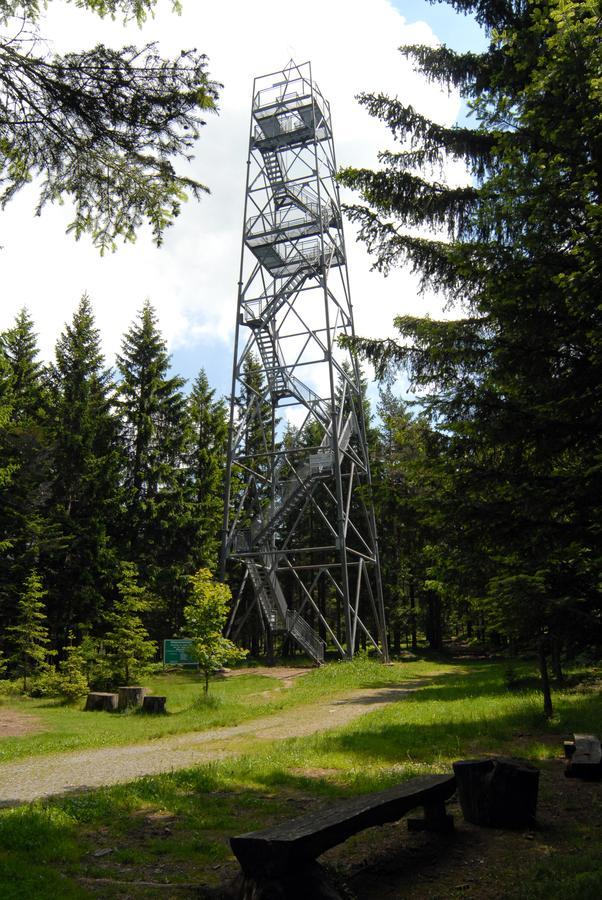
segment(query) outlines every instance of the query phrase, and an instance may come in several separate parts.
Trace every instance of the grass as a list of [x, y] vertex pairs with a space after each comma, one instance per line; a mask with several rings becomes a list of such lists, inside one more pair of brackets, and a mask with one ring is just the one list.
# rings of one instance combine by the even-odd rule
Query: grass
[[[542, 717], [540, 696], [534, 688], [510, 692], [504, 687], [504, 664], [484, 662], [441, 663], [425, 660], [384, 667], [363, 659], [351, 664], [332, 664], [299, 679], [292, 689], [276, 692], [276, 681], [269, 695], [255, 705], [253, 694], [270, 688], [260, 676], [241, 676], [213, 686], [221, 705], [198, 716], [234, 716], [241, 707], [246, 717], [295, 704], [304, 704], [352, 687], [381, 686], [428, 677], [428, 684], [399, 703], [375, 709], [350, 725], [334, 731], [257, 746], [249, 742], [250, 754], [189, 770], [140, 779], [131, 783], [0, 812], [0, 894], [4, 899], [94, 897], [86, 879], [106, 878], [129, 883], [126, 888], [103, 883], [103, 896], [145, 897], [157, 895], [135, 885], [135, 881], [216, 883], [223, 879], [231, 860], [227, 837], [327, 803], [330, 799], [379, 788], [425, 772], [448, 771], [452, 760], [497, 751], [542, 760], [558, 755], [563, 735], [576, 731], [597, 731], [602, 720], [602, 698], [599, 692], [583, 692], [570, 688], [555, 695], [556, 717], [549, 723]], [[507, 896], [521, 900], [585, 900], [602, 897], [602, 865], [596, 846], [588, 844], [587, 817], [583, 833], [567, 834], [552, 856], [522, 872], [519, 887], [509, 871]], [[183, 675], [172, 681], [174, 718], [189, 722], [199, 685]], [[103, 717], [102, 721], [119, 723], [124, 717]], [[137, 717], [129, 716], [126, 726], [137, 726]]]
[[[121, 713], [83, 712], [83, 701], [69, 705], [56, 700], [19, 697], [0, 697], [5, 707], [35, 715], [43, 730], [22, 736], [5, 738], [0, 741], [0, 763], [28, 756], [144, 742], [174, 734], [204, 730], [211, 728], [232, 725], [294, 706], [307, 704], [329, 695], [362, 686], [375, 687], [390, 682], [389, 670], [373, 660], [359, 660], [352, 666], [342, 663], [334, 663], [300, 677], [291, 688], [283, 689], [279, 680], [268, 676], [252, 674], [213, 679], [207, 701], [203, 696], [201, 679], [197, 673], [188, 671], [156, 675], [143, 681], [152, 694], [166, 695], [168, 714], [163, 716], [144, 715], [134, 711]], [[447, 671], [446, 665], [425, 661], [404, 664], [400, 670], [402, 678], [417, 678], [429, 673], [441, 674]]]

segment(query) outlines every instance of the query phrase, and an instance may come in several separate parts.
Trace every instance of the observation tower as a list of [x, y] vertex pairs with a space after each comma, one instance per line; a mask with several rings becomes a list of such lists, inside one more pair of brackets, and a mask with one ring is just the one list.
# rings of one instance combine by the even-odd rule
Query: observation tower
[[353, 335], [353, 319], [329, 104], [312, 79], [311, 65], [291, 62], [281, 71], [254, 79], [230, 411], [230, 429], [222, 551], [222, 572], [235, 561], [241, 566], [241, 581], [227, 632], [236, 639], [250, 616], [259, 615], [269, 648], [278, 634], [292, 639], [318, 664], [323, 661], [326, 643], [342, 657], [352, 658], [359, 645], [373, 646], [387, 659], [386, 633], [374, 513], [370, 497], [370, 474], [361, 380], [356, 358], [337, 344], [338, 337]]

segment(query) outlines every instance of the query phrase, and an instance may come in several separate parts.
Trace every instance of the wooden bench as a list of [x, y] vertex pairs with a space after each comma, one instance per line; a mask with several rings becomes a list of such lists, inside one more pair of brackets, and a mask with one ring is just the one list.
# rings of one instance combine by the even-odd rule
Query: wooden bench
[[453, 818], [446, 814], [445, 803], [454, 793], [456, 781], [454, 775], [437, 775], [416, 778], [390, 789], [332, 803], [326, 810], [313, 812], [266, 829], [230, 838], [232, 850], [239, 861], [246, 881], [240, 897], [260, 896], [262, 892], [254, 893], [249, 883], [285, 878], [289, 882], [308, 865], [313, 872], [316, 868], [314, 860], [329, 849], [341, 843], [351, 836], [367, 828], [398, 820], [411, 810], [420, 807], [424, 807], [424, 819], [410, 820], [409, 826], [415, 830], [450, 831], [453, 827]]
[[564, 745], [565, 753], [568, 761], [565, 773], [567, 777], [575, 777], [587, 780], [599, 780], [602, 776], [602, 753], [601, 742], [595, 735], [575, 734], [572, 742], [566, 741]]

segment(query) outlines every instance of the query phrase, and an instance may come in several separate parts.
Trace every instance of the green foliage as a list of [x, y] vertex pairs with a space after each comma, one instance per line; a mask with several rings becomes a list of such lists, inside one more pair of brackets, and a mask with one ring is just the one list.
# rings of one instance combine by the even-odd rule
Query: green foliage
[[123, 562], [121, 566], [121, 579], [118, 584], [119, 598], [115, 603], [112, 611], [106, 618], [110, 629], [106, 635], [104, 643], [106, 654], [112, 665], [112, 672], [115, 679], [126, 685], [131, 684], [131, 679], [135, 680], [143, 674], [156, 653], [156, 643], [150, 640], [139, 614], [148, 611], [151, 601], [145, 588], [137, 584], [137, 568], [133, 563]]
[[105, 367], [90, 300], [84, 294], [70, 324], [66, 326], [56, 345], [56, 361], [51, 370], [50, 394], [51, 398], [50, 429], [53, 441], [53, 478], [50, 490], [53, 523], [57, 536], [49, 547], [41, 548], [40, 563], [48, 573], [49, 607], [53, 630], [63, 646], [70, 631], [85, 623], [99, 623], [104, 610], [105, 598], [116, 580], [117, 560], [112, 538], [117, 528], [121, 496], [120, 478], [123, 460], [118, 423], [113, 413], [114, 387], [111, 374]]
[[205, 677], [205, 694], [208, 690], [209, 677], [227, 663], [233, 663], [242, 659], [247, 655], [247, 651], [240, 648], [222, 634], [227, 619], [231, 597], [230, 589], [225, 584], [215, 581], [208, 569], [201, 569], [191, 577], [192, 593], [190, 603], [184, 608], [185, 628], [186, 634], [193, 639], [193, 655]]
[[[101, 251], [115, 248], [118, 240], [131, 241], [144, 221], [150, 225], [156, 242], [160, 245], [166, 227], [172, 224], [189, 194], [197, 198], [208, 190], [202, 183], [176, 171], [175, 163], [189, 160], [207, 112], [215, 111], [219, 85], [209, 79], [206, 69], [206, 57], [195, 50], [184, 50], [173, 59], [161, 58], [155, 45], [114, 49], [100, 45], [89, 50], [60, 56], [39, 50], [42, 43], [38, 32], [39, 0], [5, 0], [0, 5], [0, 22], [5, 32], [0, 37], [0, 64], [2, 88], [0, 107], [0, 205], [5, 206], [22, 187], [35, 178], [40, 182], [37, 213], [48, 203], [68, 197], [74, 204], [74, 218], [67, 229], [77, 237], [88, 233]], [[155, 0], [76, 0], [76, 5], [113, 18], [118, 13], [141, 24], [155, 6]]]
[[[601, 240], [599, 147], [601, 142], [599, 10], [593, 3], [552, 0], [548, 4], [456, 1], [455, 8], [474, 12], [488, 30], [490, 45], [483, 54], [456, 54], [448, 48], [406, 47], [403, 51], [427, 77], [458, 87], [476, 121], [475, 127], [446, 129], [428, 121], [399, 101], [367, 94], [360, 101], [405, 143], [400, 154], [383, 153], [380, 171], [345, 169], [342, 182], [359, 190], [365, 203], [349, 210], [382, 270], [406, 261], [421, 274], [423, 287], [444, 291], [451, 302], [463, 305], [456, 320], [399, 316], [395, 321], [399, 339], [351, 341], [385, 376], [402, 366], [421, 395], [421, 404], [440, 433], [444, 450], [437, 468], [438, 489], [428, 517], [444, 536], [431, 561], [429, 576], [441, 597], [461, 596], [475, 607], [491, 629], [545, 646], [547, 638], [601, 644], [599, 499], [602, 495], [599, 438], [602, 426], [598, 388], [600, 377], [600, 244]], [[464, 161], [473, 182], [468, 188], [452, 188], [438, 181], [429, 167], [452, 156]], [[440, 228], [435, 240], [413, 236], [415, 226]]]
[[193, 571], [190, 543], [185, 536], [193, 512], [188, 488], [185, 461], [188, 433], [186, 399], [182, 391], [184, 378], [168, 375], [170, 360], [165, 341], [158, 328], [156, 314], [148, 301], [124, 338], [117, 361], [121, 377], [118, 400], [125, 441], [126, 458], [124, 478], [125, 492], [121, 528], [125, 556], [137, 564], [142, 579], [165, 604], [158, 627], [164, 636], [166, 627], [174, 633], [181, 624], [182, 607], [188, 592], [187, 578]]
[[31, 674], [43, 670], [52, 651], [48, 648], [50, 642], [46, 620], [45, 605], [43, 599], [47, 594], [42, 585], [42, 580], [34, 568], [27, 577], [18, 604], [18, 617], [16, 623], [7, 629], [13, 651], [12, 660], [23, 679], [23, 690], [28, 690], [28, 680]]
[[87, 657], [84, 646], [74, 644], [74, 635], [70, 632], [68, 645], [64, 650], [65, 656], [59, 665], [59, 689], [61, 694], [70, 701], [75, 701], [87, 693], [89, 688], [87, 673]]
[[227, 438], [227, 421], [225, 403], [214, 399], [215, 391], [211, 389], [205, 372], [201, 370], [192, 387], [188, 400], [188, 444], [185, 459], [188, 469], [191, 517], [191, 554], [195, 568], [204, 567], [214, 569], [217, 565], [223, 514], [223, 481], [226, 462]]
[[14, 326], [0, 335], [0, 344], [4, 350], [10, 397], [10, 414], [0, 426], [0, 453], [10, 473], [10, 480], [3, 479], [0, 471], [0, 546], [3, 534], [10, 540], [11, 554], [0, 554], [0, 603], [1, 617], [6, 626], [15, 621], [16, 602], [21, 586], [28, 572], [38, 564], [39, 551], [57, 538], [48, 516], [47, 504], [51, 473], [52, 451], [48, 426], [49, 396], [44, 369], [38, 359], [37, 341], [32, 321], [24, 308], [16, 317]]

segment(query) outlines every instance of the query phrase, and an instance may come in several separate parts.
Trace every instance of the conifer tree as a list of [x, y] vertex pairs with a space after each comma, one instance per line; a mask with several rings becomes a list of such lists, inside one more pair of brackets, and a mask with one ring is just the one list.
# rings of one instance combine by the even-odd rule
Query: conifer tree
[[170, 360], [165, 342], [158, 328], [156, 314], [148, 301], [123, 339], [122, 349], [117, 361], [120, 374], [119, 405], [126, 449], [125, 496], [122, 536], [125, 556], [138, 566], [141, 578], [167, 605], [162, 614], [162, 625], [174, 629], [179, 623], [183, 603], [188, 591], [188, 546], [182, 535], [190, 516], [189, 501], [186, 489], [186, 399], [182, 392], [184, 378], [169, 375]]
[[[12, 412], [12, 395], [10, 371], [0, 344], [0, 439], [4, 439]], [[14, 465], [2, 458], [0, 462], [0, 492], [6, 489], [9, 484], [14, 473]], [[9, 532], [5, 525], [0, 532], [0, 557], [10, 547]]]
[[112, 407], [114, 390], [111, 374], [105, 367], [89, 298], [83, 295], [70, 325], [66, 326], [56, 345], [56, 360], [51, 372], [51, 426], [54, 449], [54, 474], [50, 497], [55, 525], [61, 529], [63, 543], [59, 548], [40, 554], [48, 573], [49, 613], [58, 646], [64, 646], [69, 631], [78, 627], [97, 624], [101, 617], [106, 597], [114, 582], [117, 565], [113, 537], [119, 508], [120, 492], [119, 481], [122, 461], [117, 420]]
[[152, 603], [148, 590], [138, 584], [138, 575], [136, 565], [124, 561], [121, 565], [121, 577], [118, 584], [119, 597], [116, 601], [111, 612], [107, 617], [110, 630], [105, 637], [105, 651], [112, 664], [113, 674], [126, 685], [139, 676], [155, 655], [157, 648], [155, 642], [149, 639], [149, 635], [139, 614], [150, 610]]
[[[360, 191], [367, 205], [350, 210], [382, 271], [404, 260], [421, 273], [423, 285], [435, 287], [462, 304], [461, 319], [438, 321], [402, 315], [395, 321], [400, 340], [355, 342], [382, 374], [388, 365], [405, 365], [435, 422], [450, 434], [448, 476], [464, 518], [463, 542], [497, 571], [485, 587], [490, 610], [496, 608], [496, 625], [509, 631], [516, 623], [517, 608], [505, 603], [515, 583], [519, 609], [529, 604], [539, 615], [524, 617], [523, 638], [538, 636], [543, 667], [548, 639], [570, 629], [577, 639], [602, 639], [597, 582], [601, 566], [598, 535], [600, 484], [600, 289], [601, 120], [599, 115], [600, 15], [596, 5], [578, 0], [550, 0], [546, 3], [453, 1], [454, 8], [474, 14], [490, 37], [485, 53], [457, 53], [447, 47], [410, 46], [401, 49], [427, 77], [455, 86], [472, 107], [476, 127], [441, 127], [401, 101], [381, 95], [365, 95], [361, 102], [406, 144], [398, 153], [383, 153], [381, 171], [346, 169], [342, 181]], [[464, 160], [473, 183], [463, 187], [447, 187], [436, 173], [449, 157]], [[415, 226], [442, 229], [439, 238], [416, 237]]]
[[188, 400], [188, 417], [189, 427], [187, 461], [192, 520], [191, 557], [194, 563], [194, 571], [200, 568], [215, 569], [217, 564], [223, 513], [223, 483], [226, 459], [227, 425], [227, 416], [224, 400], [214, 400], [215, 391], [210, 388], [205, 371], [201, 370], [193, 385]]
[[42, 363], [38, 360], [39, 350], [33, 321], [26, 309], [22, 308], [17, 315], [13, 327], [2, 333], [1, 340], [10, 369], [13, 400], [13, 411], [12, 418], [14, 422], [41, 422], [47, 413], [48, 401], [48, 388]]
[[29, 678], [34, 673], [43, 669], [50, 653], [49, 645], [50, 641], [46, 620], [45, 605], [43, 599], [48, 592], [43, 588], [41, 577], [34, 568], [26, 579], [18, 604], [18, 615], [16, 623], [7, 629], [13, 652], [12, 660], [23, 679], [23, 690], [27, 691]]
[[29, 571], [37, 565], [40, 549], [51, 545], [57, 538], [56, 530], [52, 528], [48, 514], [49, 489], [52, 478], [52, 448], [48, 425], [49, 405], [48, 384], [44, 368], [37, 358], [39, 353], [33, 323], [24, 308], [17, 315], [14, 326], [0, 336], [6, 358], [11, 397], [11, 414], [0, 434], [0, 452], [4, 460], [11, 466], [13, 474], [9, 485], [4, 490], [0, 485], [0, 533], [10, 534], [11, 553], [0, 557], [0, 608], [3, 620], [7, 625], [14, 621], [18, 591]]

